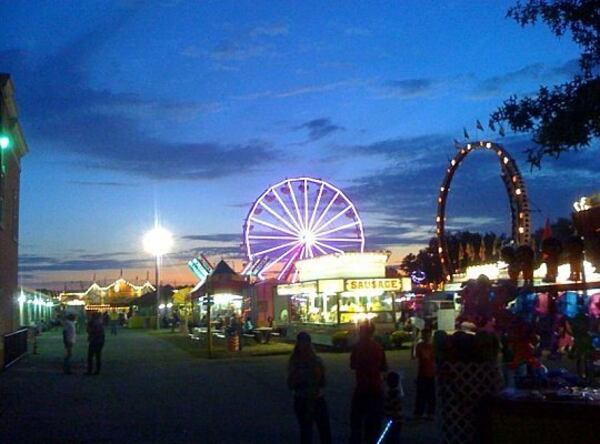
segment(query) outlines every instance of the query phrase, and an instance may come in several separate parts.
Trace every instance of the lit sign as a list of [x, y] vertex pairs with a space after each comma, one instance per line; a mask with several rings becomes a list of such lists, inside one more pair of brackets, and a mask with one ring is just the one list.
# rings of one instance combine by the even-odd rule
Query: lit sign
[[306, 282], [300, 283], [277, 285], [277, 294], [280, 296], [284, 296], [304, 294], [312, 294], [317, 293], [317, 286], [316, 282]]
[[400, 279], [354, 279], [350, 280], [346, 280], [345, 283], [346, 291], [350, 291], [363, 290], [367, 289], [369, 290], [376, 289], [374, 290], [395, 291], [400, 291], [402, 287]]

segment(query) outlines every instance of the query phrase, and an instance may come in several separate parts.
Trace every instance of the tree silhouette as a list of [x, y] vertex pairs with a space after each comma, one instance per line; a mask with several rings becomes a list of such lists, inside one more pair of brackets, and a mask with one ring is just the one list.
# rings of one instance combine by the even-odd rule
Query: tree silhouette
[[577, 150], [589, 146], [592, 140], [600, 135], [600, 0], [529, 0], [525, 3], [519, 2], [507, 12], [507, 16], [515, 20], [522, 26], [535, 24], [538, 20], [545, 22], [556, 36], [560, 37], [569, 31], [574, 41], [582, 50], [578, 60], [581, 72], [565, 83], [551, 87], [541, 86], [536, 96], [520, 98], [514, 95], [504, 102], [502, 106], [490, 116], [490, 124], [507, 122], [514, 131], [531, 133], [537, 146], [528, 150], [528, 161], [534, 166], [539, 167], [544, 156], [558, 157], [562, 152]]

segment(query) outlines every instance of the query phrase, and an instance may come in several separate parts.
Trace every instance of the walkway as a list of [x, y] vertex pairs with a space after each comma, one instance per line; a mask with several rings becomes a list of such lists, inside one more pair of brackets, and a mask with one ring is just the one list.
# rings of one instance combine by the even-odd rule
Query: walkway
[[[60, 334], [47, 332], [39, 339], [39, 355], [30, 355], [0, 376], [0, 443], [108, 443], [113, 442], [142, 443], [297, 443], [298, 431], [291, 407], [291, 396], [285, 384], [286, 356], [260, 357], [211, 361], [192, 357], [168, 342], [142, 332], [121, 330], [117, 336], [107, 336], [102, 373], [97, 376], [84, 376], [85, 342], [80, 340], [75, 351], [77, 375], [68, 376], [61, 373], [63, 351]], [[327, 399], [330, 407], [334, 442], [347, 442], [350, 397], [353, 384], [353, 375], [348, 369], [348, 354], [322, 354], [328, 373]], [[413, 393], [414, 363], [409, 361], [407, 351], [388, 353], [391, 368], [407, 367], [405, 384], [409, 392], [405, 409], [410, 414]], [[431, 424], [410, 425], [405, 433], [409, 443], [432, 443], [436, 436]]]

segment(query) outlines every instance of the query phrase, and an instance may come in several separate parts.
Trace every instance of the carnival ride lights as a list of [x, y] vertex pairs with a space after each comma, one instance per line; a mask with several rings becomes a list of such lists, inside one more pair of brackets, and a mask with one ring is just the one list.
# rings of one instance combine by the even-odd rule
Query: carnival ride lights
[[252, 206], [244, 225], [244, 246], [250, 263], [247, 268], [257, 270], [256, 264], [260, 262], [257, 274], [261, 279], [268, 270], [278, 270], [277, 279], [284, 280], [295, 274], [294, 263], [299, 260], [332, 253], [344, 253], [350, 251], [363, 251], [365, 242], [362, 222], [354, 205], [341, 190], [323, 180], [307, 177], [298, 177], [284, 180], [270, 187], [259, 196]]
[[[494, 263], [477, 265], [467, 267], [464, 277], [465, 280], [476, 279], [481, 275], [486, 275], [490, 280], [495, 280], [508, 277], [507, 272], [508, 264], [502, 261]], [[593, 282], [600, 281], [600, 274], [589, 261], [584, 261], [583, 266], [587, 282]], [[567, 283], [572, 282], [570, 279], [570, 264], [561, 264], [558, 268], [557, 283]], [[547, 273], [546, 263], [542, 263], [534, 272], [534, 277], [538, 279], [543, 279]]]
[[502, 178], [510, 201], [512, 221], [512, 238], [518, 245], [528, 244], [530, 240], [530, 215], [528, 199], [524, 182], [516, 163], [507, 151], [500, 145], [493, 142], [483, 140], [458, 147], [458, 154], [451, 160], [443, 181], [438, 199], [438, 207], [436, 219], [436, 233], [438, 240], [438, 251], [446, 280], [450, 281], [452, 277], [452, 269], [445, 239], [445, 209], [449, 190], [452, 179], [459, 165], [470, 152], [480, 149], [493, 151], [499, 158]]

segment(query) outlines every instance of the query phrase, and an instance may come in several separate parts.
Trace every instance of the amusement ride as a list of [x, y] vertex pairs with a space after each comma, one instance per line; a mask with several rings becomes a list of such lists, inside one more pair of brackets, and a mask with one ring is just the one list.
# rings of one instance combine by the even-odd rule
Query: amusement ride
[[252, 205], [244, 224], [244, 249], [249, 262], [244, 273], [254, 275], [261, 279], [269, 273], [281, 280], [293, 280], [296, 272], [294, 265], [295, 261], [332, 253], [363, 252], [365, 241], [362, 221], [355, 206], [342, 190], [323, 180], [309, 177], [297, 177], [283, 180], [267, 188]]

